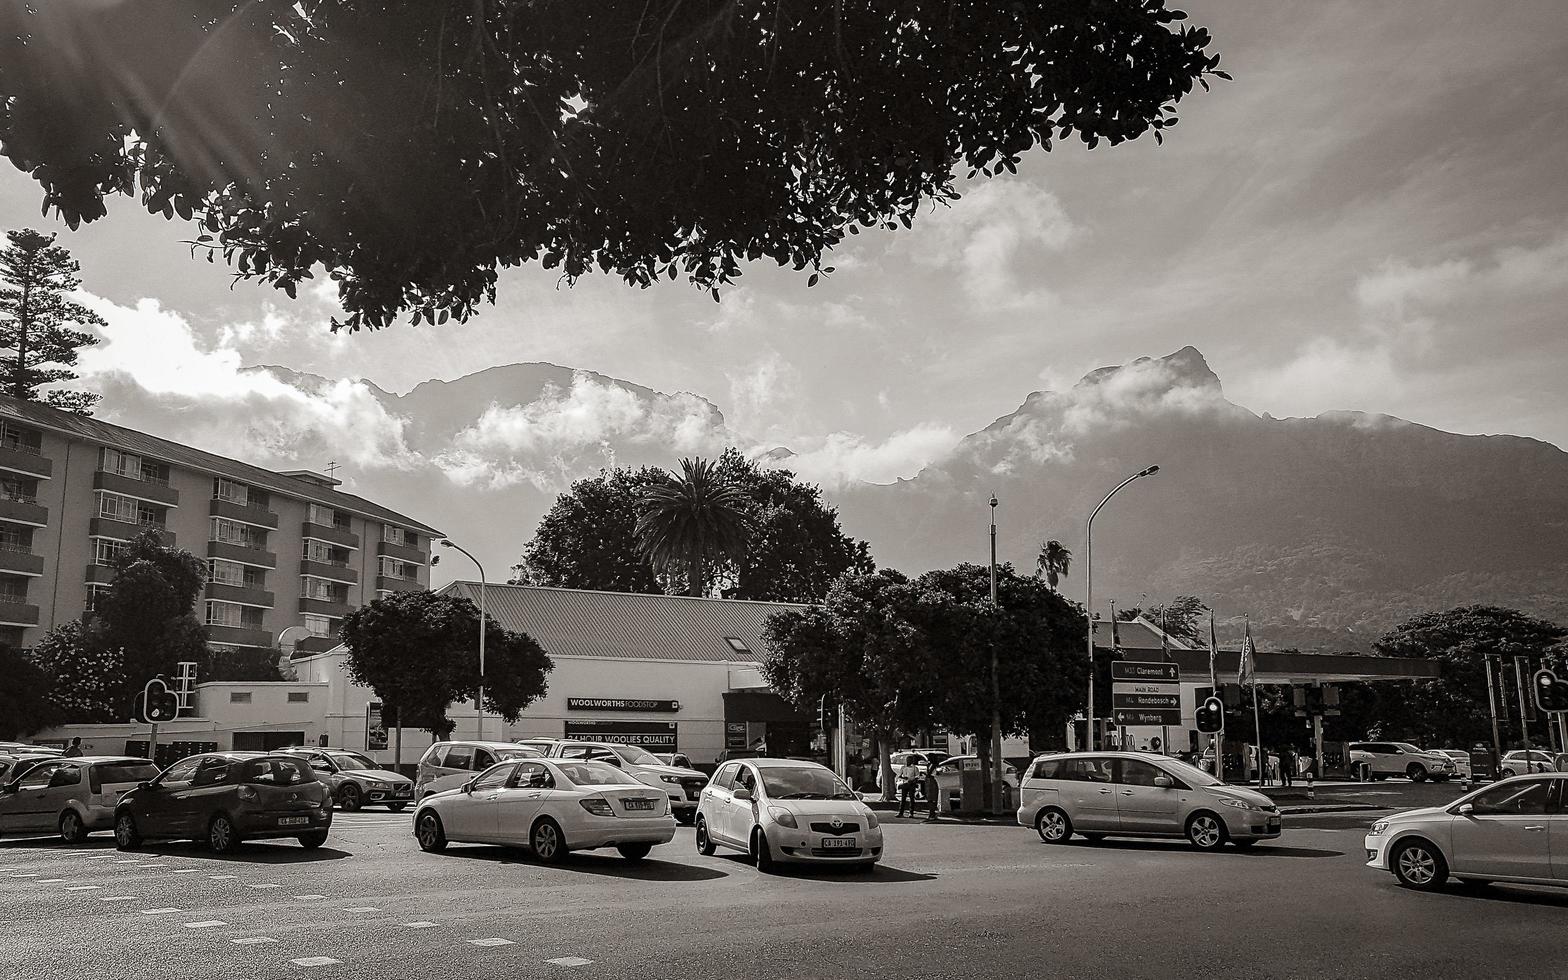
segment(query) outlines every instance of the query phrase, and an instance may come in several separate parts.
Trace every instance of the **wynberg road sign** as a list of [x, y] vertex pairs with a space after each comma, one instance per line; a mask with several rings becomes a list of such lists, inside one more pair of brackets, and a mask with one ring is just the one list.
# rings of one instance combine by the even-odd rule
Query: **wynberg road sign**
[[1181, 722], [1180, 695], [1180, 672], [1178, 664], [1167, 662], [1122, 661], [1112, 661], [1112, 706], [1114, 723], [1121, 726], [1179, 726]]

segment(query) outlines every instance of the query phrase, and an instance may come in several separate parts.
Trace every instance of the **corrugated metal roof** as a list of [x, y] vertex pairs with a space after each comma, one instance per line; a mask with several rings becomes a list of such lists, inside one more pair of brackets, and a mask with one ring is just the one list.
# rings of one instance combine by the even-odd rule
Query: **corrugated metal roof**
[[[765, 651], [762, 635], [767, 617], [782, 611], [808, 608], [799, 604], [761, 602], [492, 584], [486, 590], [487, 613], [505, 628], [529, 633], [551, 655], [636, 659], [759, 662]], [[480, 586], [477, 582], [458, 581], [439, 590], [444, 594], [459, 594], [478, 603]], [[736, 651], [725, 638], [737, 638], [749, 649]]]
[[73, 438], [121, 449], [194, 470], [233, 478], [286, 496], [315, 502], [439, 537], [442, 532], [402, 514], [358, 496], [318, 485], [257, 466], [217, 455], [104, 421], [59, 410], [35, 401], [24, 401], [0, 395], [0, 416]]

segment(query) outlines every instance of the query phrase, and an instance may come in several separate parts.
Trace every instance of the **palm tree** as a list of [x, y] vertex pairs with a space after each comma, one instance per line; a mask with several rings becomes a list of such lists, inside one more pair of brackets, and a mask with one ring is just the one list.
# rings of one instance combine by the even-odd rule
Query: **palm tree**
[[1036, 577], [1044, 575], [1048, 584], [1053, 591], [1057, 589], [1060, 579], [1068, 576], [1073, 554], [1058, 541], [1053, 539], [1042, 544], [1037, 560]]
[[643, 496], [635, 529], [639, 549], [657, 567], [667, 569], [684, 566], [689, 596], [704, 595], [705, 563], [743, 554], [750, 532], [745, 515], [747, 498], [741, 490], [722, 480], [713, 461], [698, 458], [681, 460], [682, 474], [668, 474], [649, 488]]

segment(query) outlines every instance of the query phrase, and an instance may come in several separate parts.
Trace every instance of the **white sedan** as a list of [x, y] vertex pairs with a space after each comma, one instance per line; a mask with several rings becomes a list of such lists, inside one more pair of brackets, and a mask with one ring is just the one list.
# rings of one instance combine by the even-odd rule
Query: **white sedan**
[[668, 842], [674, 838], [675, 823], [664, 794], [654, 790], [615, 767], [601, 762], [565, 759], [527, 759], [498, 763], [455, 789], [430, 795], [420, 802], [413, 821], [415, 837], [423, 851], [440, 852], [450, 842], [476, 842], [529, 847], [540, 861], [551, 863], [561, 861], [569, 851], [614, 847], [629, 861], [643, 860], [654, 845]]
[[759, 758], [723, 763], [701, 793], [696, 822], [696, 840], [699, 853], [711, 856], [720, 844], [747, 852], [762, 873], [771, 873], [780, 862], [843, 864], [869, 871], [883, 854], [883, 834], [876, 816], [832, 771], [816, 763], [795, 760]]

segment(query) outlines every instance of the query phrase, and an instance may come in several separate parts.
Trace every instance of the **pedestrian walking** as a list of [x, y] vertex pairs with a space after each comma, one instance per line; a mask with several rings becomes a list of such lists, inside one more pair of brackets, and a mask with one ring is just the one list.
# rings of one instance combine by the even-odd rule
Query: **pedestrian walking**
[[1280, 770], [1282, 785], [1286, 787], [1291, 787], [1298, 767], [1297, 757], [1292, 747], [1287, 745], [1280, 750]]
[[910, 817], [915, 816], [915, 795], [921, 776], [920, 769], [912, 757], [907, 757], [896, 773], [896, 781], [900, 797], [898, 816], [903, 817], [907, 811]]
[[71, 758], [82, 757], [84, 753], [81, 748], [81, 737], [73, 737], [68, 747], [63, 753], [63, 757]]
[[927, 822], [936, 822], [938, 818], [940, 793], [935, 772], [937, 764], [934, 758], [928, 758], [925, 770], [925, 786], [928, 803], [928, 813]]

